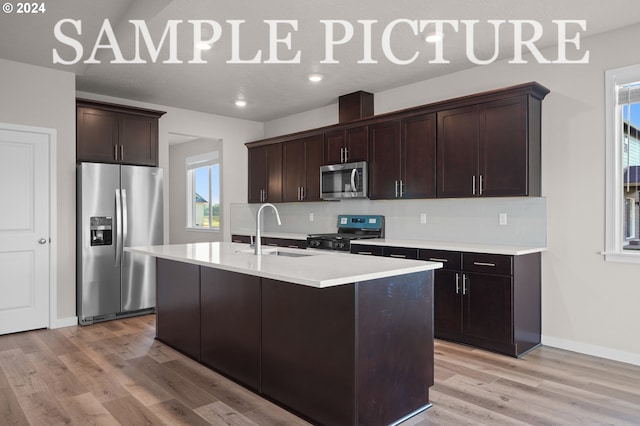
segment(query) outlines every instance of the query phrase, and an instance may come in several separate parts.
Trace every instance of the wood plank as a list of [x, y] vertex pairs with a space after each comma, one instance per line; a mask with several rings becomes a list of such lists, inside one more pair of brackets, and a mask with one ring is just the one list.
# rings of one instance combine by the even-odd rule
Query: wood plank
[[0, 387], [0, 423], [4, 425], [29, 425], [29, 422], [16, 396], [9, 387]]
[[69, 424], [72, 420], [51, 392], [45, 391], [22, 395], [18, 395], [18, 399], [23, 410], [31, 425], [36, 426], [42, 425], [47, 426], [54, 424]]
[[47, 330], [39, 330], [34, 332], [37, 337], [41, 340], [57, 355], [75, 352], [79, 351], [79, 348], [57, 330], [45, 329]]
[[41, 375], [29, 361], [21, 349], [11, 349], [11, 350], [0, 352], [0, 367], [3, 371], [15, 394], [20, 395], [37, 393], [47, 391], [47, 386]]
[[125, 397], [108, 401], [103, 403], [104, 407], [110, 412], [113, 417], [123, 425], [158, 425], [163, 422], [149, 409], [132, 396], [127, 396]]
[[81, 425], [114, 426], [120, 426], [120, 424], [91, 393], [86, 393], [71, 397], [59, 398], [59, 401], [71, 418], [73, 423]]
[[212, 424], [223, 424], [231, 426], [258, 426], [258, 424], [228, 406], [221, 401], [217, 401], [195, 409], [194, 411], [206, 420]]
[[209, 426], [210, 423], [176, 399], [172, 399], [155, 405], [150, 408], [162, 421], [169, 425], [182, 425], [205, 426]]

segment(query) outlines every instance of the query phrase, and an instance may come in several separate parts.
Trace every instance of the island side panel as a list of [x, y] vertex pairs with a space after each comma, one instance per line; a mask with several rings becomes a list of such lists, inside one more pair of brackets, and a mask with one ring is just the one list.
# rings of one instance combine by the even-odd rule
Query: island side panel
[[428, 271], [356, 283], [357, 315], [357, 396], [358, 414], [357, 423], [361, 425], [389, 424], [429, 405], [429, 388], [434, 384], [433, 306], [433, 271]]
[[261, 279], [258, 277], [205, 267], [201, 267], [201, 362], [231, 377], [256, 391], [260, 390], [261, 298]]
[[349, 425], [355, 423], [355, 333], [354, 284], [349, 284], [321, 289], [267, 279], [262, 279], [262, 394], [288, 407], [317, 424], [332, 425]]
[[197, 360], [200, 358], [200, 266], [158, 258], [156, 264], [157, 271], [156, 298], [156, 338], [164, 343]]

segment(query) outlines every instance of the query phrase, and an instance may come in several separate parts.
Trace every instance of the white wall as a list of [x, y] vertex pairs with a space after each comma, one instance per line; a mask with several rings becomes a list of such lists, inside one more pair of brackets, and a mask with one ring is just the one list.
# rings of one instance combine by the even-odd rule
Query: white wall
[[[223, 241], [223, 232], [186, 229], [187, 215], [186, 202], [187, 182], [186, 157], [208, 153], [222, 149], [220, 141], [209, 139], [197, 139], [191, 141], [169, 145], [169, 168], [171, 175], [169, 182], [169, 196], [172, 201], [169, 206], [169, 213], [165, 217], [169, 222], [169, 244], [175, 244], [198, 242]], [[221, 194], [221, 205], [224, 205], [224, 194]], [[226, 223], [230, 221], [230, 215], [226, 216]], [[222, 171], [224, 174], [224, 164], [222, 164]]]
[[57, 223], [51, 225], [56, 227], [57, 237], [56, 245], [57, 249], [57, 317], [64, 324], [66, 319], [72, 319], [76, 316], [75, 289], [75, 120], [75, 78], [72, 73], [57, 71], [0, 59], [0, 122], [56, 129], [57, 133]]
[[[555, 346], [640, 364], [640, 265], [605, 262], [600, 252], [604, 249], [605, 103], [604, 71], [637, 62], [637, 42], [640, 38], [640, 24], [605, 34], [583, 39], [581, 49], [590, 51], [590, 63], [586, 65], [525, 64], [515, 65], [502, 62], [469, 70], [375, 94], [375, 110], [376, 114], [530, 81], [538, 81], [552, 91], [543, 102], [542, 164], [543, 178], [543, 194], [547, 199], [547, 233], [548, 251], [543, 254], [543, 343]], [[265, 124], [266, 137], [306, 129], [311, 122], [314, 126], [333, 124], [338, 121], [327, 116], [326, 108]], [[553, 52], [542, 52], [552, 59]]]

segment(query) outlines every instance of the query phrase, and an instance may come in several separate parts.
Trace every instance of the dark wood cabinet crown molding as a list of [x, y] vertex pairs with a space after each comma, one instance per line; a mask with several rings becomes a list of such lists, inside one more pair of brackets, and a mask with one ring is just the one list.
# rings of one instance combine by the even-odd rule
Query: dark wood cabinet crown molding
[[245, 143], [248, 148], [264, 145], [280, 143], [334, 131], [375, 124], [390, 120], [406, 118], [417, 115], [428, 113], [434, 113], [445, 110], [523, 95], [527, 95], [537, 100], [543, 100], [550, 90], [537, 82], [530, 82], [503, 88], [477, 93], [408, 108], [352, 121], [348, 123], [340, 123], [313, 129], [258, 140]]
[[159, 118], [167, 112], [125, 105], [111, 103], [81, 98], [76, 98], [76, 107], [94, 108], [106, 111], [121, 113], [132, 114], [151, 117]]

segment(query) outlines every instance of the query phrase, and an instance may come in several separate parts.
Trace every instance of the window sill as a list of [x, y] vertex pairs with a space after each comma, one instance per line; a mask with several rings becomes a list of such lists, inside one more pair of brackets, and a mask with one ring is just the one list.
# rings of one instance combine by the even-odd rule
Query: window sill
[[220, 232], [220, 228], [208, 228], [190, 227], [185, 227], [185, 231], [197, 232], [214, 233], [218, 233]]
[[609, 262], [626, 263], [636, 263], [640, 264], [640, 251], [632, 251], [626, 252], [628, 251], [620, 252], [621, 251], [616, 252], [612, 251], [613, 252], [602, 252], [601, 254], [605, 256], [605, 261]]

